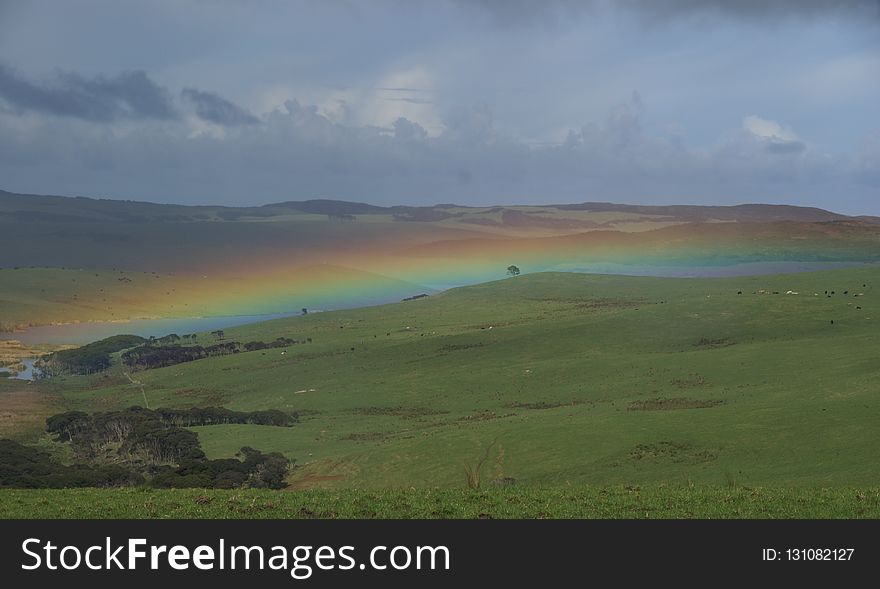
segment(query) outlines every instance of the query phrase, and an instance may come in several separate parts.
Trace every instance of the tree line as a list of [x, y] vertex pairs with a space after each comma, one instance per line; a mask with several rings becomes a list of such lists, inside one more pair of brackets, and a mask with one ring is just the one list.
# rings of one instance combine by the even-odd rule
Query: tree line
[[[196, 334], [177, 335], [171, 334], [158, 338], [145, 338], [134, 335], [118, 335], [93, 342], [77, 348], [55, 352], [41, 358], [35, 363], [41, 374], [47, 377], [63, 374], [87, 375], [103, 371], [112, 365], [112, 354], [122, 352], [121, 359], [131, 369], [148, 369], [164, 367], [211, 357], [268, 349], [287, 347], [302, 343], [311, 343], [312, 339], [299, 340], [285, 337], [279, 337], [270, 342], [254, 341], [243, 343], [235, 341], [221, 341], [215, 344], [205, 346], [194, 344], [187, 345], [176, 343], [185, 340], [196, 341]], [[214, 335], [222, 340], [222, 331], [218, 330]]]
[[123, 460], [137, 459], [149, 463], [177, 462], [204, 458], [195, 433], [182, 428], [186, 427], [228, 424], [245, 424], [290, 427], [298, 422], [298, 415], [285, 413], [279, 410], [264, 410], [249, 412], [240, 412], [221, 407], [212, 407], [177, 409], [162, 408], [154, 410], [138, 407], [132, 407], [120, 411], [98, 412], [89, 414], [81, 411], [69, 411], [51, 416], [46, 421], [46, 431], [54, 435], [57, 441], [69, 442], [77, 456], [84, 458], [94, 458], [105, 452], [109, 445], [116, 449], [116, 455]]
[[112, 354], [131, 347], [145, 344], [149, 341], [142, 337], [134, 335], [117, 335], [90, 343], [80, 347], [67, 350], [57, 351], [40, 359], [38, 366], [42, 374], [49, 376], [56, 375], [63, 372], [83, 375], [103, 371], [110, 367]]
[[298, 421], [297, 415], [274, 410], [239, 412], [219, 407], [150, 410], [138, 406], [119, 411], [89, 413], [70, 411], [50, 416], [46, 422], [46, 431], [54, 435], [56, 442], [69, 444], [77, 461], [71, 465], [61, 464], [45, 452], [7, 440], [0, 440], [0, 487], [52, 488], [125, 486], [230, 488], [241, 487], [282, 488], [287, 472], [294, 462], [279, 453], [264, 453], [249, 447], [242, 447], [235, 458], [209, 460], [202, 449], [197, 434], [183, 427], [237, 423], [289, 427]]
[[[144, 344], [125, 351], [121, 356], [122, 361], [131, 369], [151, 369], [165, 367], [212, 357], [273, 348], [287, 347], [303, 342], [290, 338], [280, 337], [271, 342], [253, 341], [242, 344], [236, 341], [228, 341], [209, 346], [193, 345], [186, 346], [177, 344], [167, 345]], [[310, 342], [311, 337], [305, 341]]]

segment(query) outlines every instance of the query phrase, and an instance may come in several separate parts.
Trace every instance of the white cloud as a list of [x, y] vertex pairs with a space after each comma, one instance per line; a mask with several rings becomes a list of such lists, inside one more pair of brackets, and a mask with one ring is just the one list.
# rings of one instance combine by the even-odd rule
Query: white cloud
[[436, 136], [443, 130], [443, 123], [432, 98], [435, 88], [433, 76], [423, 67], [413, 67], [393, 71], [376, 81], [372, 88], [366, 89], [359, 104], [353, 106], [357, 113], [357, 119], [360, 124], [389, 128], [398, 118], [404, 118], [419, 125], [428, 131], [429, 135]]
[[795, 133], [788, 127], [784, 127], [777, 122], [772, 120], [762, 118], [751, 114], [743, 119], [743, 128], [762, 139], [775, 140], [787, 142], [798, 141], [799, 139]]
[[784, 127], [775, 121], [752, 115], [743, 118], [743, 128], [762, 143], [767, 152], [778, 154], [799, 154], [806, 149], [806, 145], [790, 127]]

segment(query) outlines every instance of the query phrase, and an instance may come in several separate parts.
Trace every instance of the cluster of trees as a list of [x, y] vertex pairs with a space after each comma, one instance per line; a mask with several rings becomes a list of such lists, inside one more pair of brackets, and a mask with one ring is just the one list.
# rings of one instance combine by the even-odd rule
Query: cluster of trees
[[144, 477], [131, 469], [121, 465], [111, 464], [85, 464], [65, 465], [53, 460], [48, 453], [18, 443], [7, 439], [0, 439], [0, 487], [27, 488], [111, 487], [136, 485], [144, 483]]
[[164, 488], [237, 488], [242, 487], [279, 489], [285, 486], [285, 478], [292, 462], [278, 452], [264, 453], [249, 447], [243, 447], [238, 454], [241, 459], [236, 458], [194, 461], [185, 462], [176, 467], [161, 466], [150, 477], [150, 486]]
[[178, 342], [184, 340], [192, 339], [194, 340], [198, 338], [197, 334], [195, 333], [179, 335], [175, 333], [173, 333], [157, 338], [152, 336], [149, 338], [147, 343], [153, 345], [157, 343], [162, 344], [169, 344]]
[[197, 435], [183, 426], [247, 423], [261, 425], [290, 426], [297, 422], [297, 417], [277, 410], [238, 412], [219, 407], [149, 410], [138, 406], [124, 410], [89, 414], [73, 410], [47, 418], [47, 431], [55, 435], [56, 441], [70, 444], [79, 463], [72, 465], [62, 465], [45, 452], [7, 440], [0, 440], [0, 487], [39, 488], [96, 487], [146, 485], [165, 488], [234, 488], [238, 487], [283, 488], [287, 472], [294, 462], [279, 453], [264, 453], [249, 447], [242, 448], [236, 458], [208, 460], [201, 447]]
[[89, 414], [79, 411], [69, 411], [49, 417], [46, 421], [46, 431], [55, 435], [58, 441], [69, 442], [79, 458], [92, 459], [113, 452], [117, 459], [148, 464], [179, 463], [204, 460], [205, 456], [194, 432], [181, 428], [193, 426], [228, 424], [233, 423], [288, 427], [299, 421], [296, 414], [288, 414], [278, 410], [266, 410], [250, 412], [239, 412], [220, 407], [152, 410], [140, 407], [131, 407], [121, 411], [99, 412]]
[[191, 460], [203, 460], [205, 456], [194, 432], [165, 424], [159, 412], [137, 407], [132, 407], [122, 411], [100, 412], [90, 414], [79, 411], [70, 411], [49, 417], [46, 421], [46, 430], [56, 436], [56, 440], [70, 443], [77, 457], [84, 459], [106, 458], [121, 461], [149, 464], [176, 463]]
[[190, 345], [186, 346], [177, 344], [167, 345], [156, 345], [150, 342], [128, 350], [123, 353], [121, 357], [123, 362], [132, 369], [149, 369], [165, 367], [215, 356], [220, 356], [238, 353], [242, 351], [252, 351], [273, 348], [287, 347], [299, 343], [299, 340], [281, 337], [271, 342], [253, 341], [244, 344], [234, 341], [228, 341], [209, 346]]
[[111, 354], [135, 346], [145, 344], [148, 340], [135, 335], [117, 335], [94, 342], [77, 348], [55, 352], [41, 359], [38, 366], [42, 374], [50, 376], [63, 372], [75, 374], [90, 374], [107, 369], [111, 363]]
[[[299, 340], [288, 338], [280, 337], [275, 340], [270, 342], [254, 341], [248, 342], [243, 345], [245, 351], [253, 351], [273, 348], [288, 347], [292, 345], [300, 343]], [[307, 341], [311, 342], [311, 337]]]
[[[132, 369], [147, 369], [164, 367], [214, 356], [219, 356], [249, 351], [286, 347], [303, 342], [291, 338], [281, 337], [269, 342], [253, 341], [242, 344], [235, 341], [224, 341], [208, 346], [180, 344], [181, 340], [194, 340], [198, 337], [194, 334], [177, 335], [169, 334], [160, 338], [152, 337], [148, 339], [134, 335], [118, 335], [103, 339], [74, 349], [58, 351], [39, 360], [36, 365], [42, 375], [49, 377], [64, 373], [86, 375], [106, 370], [111, 364], [111, 354], [124, 351], [121, 355], [123, 362]], [[222, 330], [212, 332], [220, 341], [224, 336]], [[311, 338], [307, 338], [305, 342], [311, 342]]]
[[134, 464], [81, 463], [66, 465], [55, 460], [46, 452], [6, 439], [0, 439], [0, 488], [62, 488], [85, 487], [122, 487], [144, 485], [159, 488], [238, 488], [243, 487], [279, 489], [285, 487], [285, 477], [293, 462], [277, 452], [264, 453], [249, 447], [242, 447], [236, 458], [209, 460], [189, 460], [173, 465], [153, 465], [143, 468], [140, 473]]
[[145, 345], [130, 349], [123, 353], [121, 357], [124, 363], [131, 368], [143, 369], [158, 368], [215, 356], [222, 356], [240, 352], [240, 345], [236, 342], [225, 342], [209, 346], [157, 345]]

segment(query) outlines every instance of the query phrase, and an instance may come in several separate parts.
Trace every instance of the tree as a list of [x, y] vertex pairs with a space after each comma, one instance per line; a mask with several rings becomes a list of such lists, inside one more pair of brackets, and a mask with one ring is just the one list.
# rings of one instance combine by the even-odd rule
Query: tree
[[521, 271], [520, 270], [517, 266], [513, 265], [507, 267], [507, 274], [511, 276], [516, 276], [520, 275]]

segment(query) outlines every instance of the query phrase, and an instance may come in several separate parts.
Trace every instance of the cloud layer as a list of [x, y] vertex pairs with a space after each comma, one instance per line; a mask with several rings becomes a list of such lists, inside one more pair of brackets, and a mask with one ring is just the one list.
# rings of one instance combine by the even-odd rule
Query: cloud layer
[[708, 149], [688, 149], [674, 131], [655, 134], [644, 131], [645, 107], [640, 99], [622, 102], [602, 120], [570, 129], [562, 145], [532, 146], [505, 135], [495, 128], [491, 109], [485, 105], [451, 110], [439, 135], [432, 136], [417, 123], [400, 117], [389, 127], [361, 126], [332, 121], [313, 105], [302, 105], [293, 99], [258, 119], [215, 94], [184, 90], [185, 101], [195, 101], [198, 118], [222, 126], [223, 133], [197, 132], [181, 121], [148, 122], [131, 128], [125, 133], [108, 134], [90, 121], [71, 116], [19, 126], [0, 116], [0, 166], [3, 177], [23, 185], [36, 174], [69, 193], [123, 196], [166, 201], [248, 203], [316, 197], [329, 197], [389, 204], [399, 203], [430, 204], [447, 200], [473, 204], [615, 200], [631, 202], [729, 202], [765, 201], [823, 204], [824, 191], [844, 183], [857, 190], [859, 181], [876, 174], [877, 138], [867, 142], [863, 159], [852, 163], [832, 159], [803, 143], [794, 131], [772, 120], [752, 116]]
[[425, 204], [455, 201], [467, 204], [612, 200], [640, 203], [733, 203], [759, 201], [815, 205], [853, 213], [880, 213], [876, 190], [880, 158], [878, 2], [868, 0], [701, 2], [674, 0], [607, 2], [501, 0], [421, 2], [378, 0], [369, 4], [313, 1], [217, 2], [84, 0], [87, 10], [64, 3], [13, 1], [3, 6], [0, 22], [0, 189], [200, 203], [246, 204], [318, 197], [351, 199], [386, 204]]

